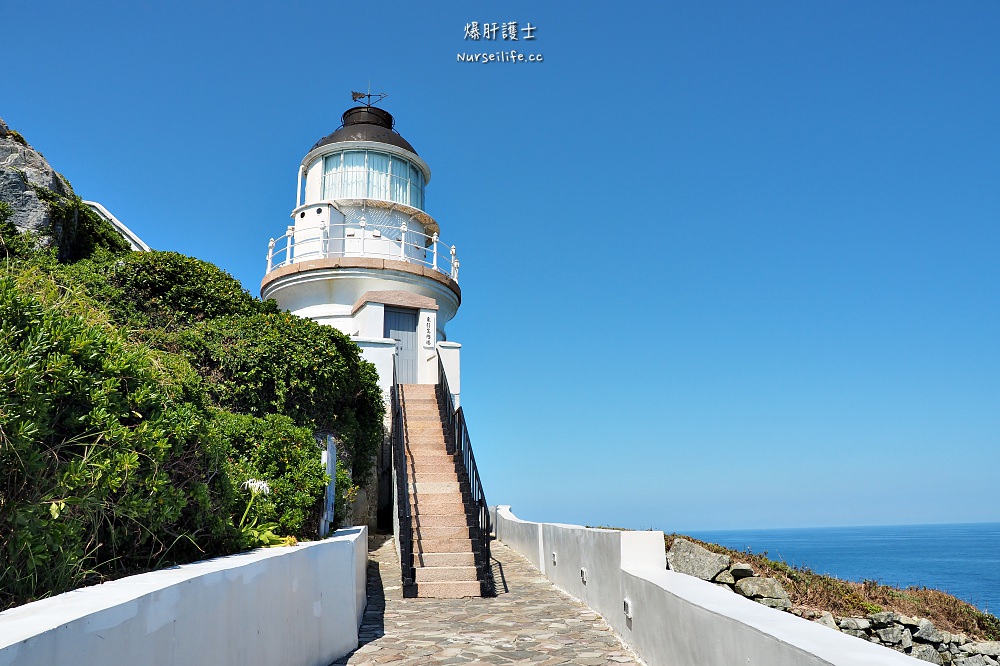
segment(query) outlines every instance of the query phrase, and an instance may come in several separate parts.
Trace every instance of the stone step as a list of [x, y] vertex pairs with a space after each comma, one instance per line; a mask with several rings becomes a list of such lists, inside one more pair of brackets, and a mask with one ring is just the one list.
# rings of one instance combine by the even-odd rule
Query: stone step
[[431, 582], [419, 583], [417, 586], [417, 598], [443, 598], [452, 599], [481, 596], [481, 587], [479, 581], [450, 581], [448, 582]]
[[438, 434], [445, 432], [445, 424], [437, 416], [421, 418], [419, 414], [415, 415], [409, 414], [407, 416], [406, 427], [408, 434], [412, 436], [428, 431], [432, 431]]
[[467, 515], [463, 513], [451, 513], [447, 514], [419, 514], [415, 516], [411, 515], [413, 529], [419, 529], [430, 527], [460, 527], [469, 525], [469, 519]]
[[420, 553], [442, 553], [473, 552], [472, 547], [472, 540], [469, 538], [451, 538], [447, 539], [414, 539], [414, 551]]
[[455, 461], [449, 458], [442, 458], [438, 459], [428, 458], [414, 460], [411, 464], [407, 465], [406, 474], [409, 481], [416, 479], [428, 474], [441, 474], [458, 473], [458, 469]]
[[448, 462], [444, 463], [425, 463], [408, 467], [406, 471], [408, 480], [415, 479], [420, 475], [429, 474], [442, 474], [455, 473], [456, 467], [453, 462]]
[[432, 424], [441, 425], [445, 423], [441, 416], [440, 412], [424, 407], [414, 407], [406, 411], [406, 426], [420, 425], [422, 426]]
[[407, 451], [434, 452], [442, 454], [451, 455], [448, 451], [445, 441], [439, 438], [415, 438], [407, 442]]
[[456, 494], [461, 493], [461, 488], [458, 481], [451, 481], [437, 482], [423, 481], [421, 476], [416, 476], [416, 482], [409, 482], [409, 489], [411, 493], [416, 493], [418, 497], [422, 494], [432, 494], [451, 493]]
[[446, 474], [450, 472], [457, 473], [458, 469], [456, 462], [453, 458], [442, 456], [414, 456], [414, 458], [407, 467], [407, 478], [418, 478], [412, 475], [435, 474]]
[[424, 422], [407, 422], [406, 429], [407, 441], [426, 441], [429, 439], [436, 439], [443, 442], [445, 441], [445, 431], [441, 423], [432, 421]]
[[414, 579], [417, 583], [430, 582], [465, 582], [476, 581], [478, 585], [476, 566], [454, 566], [420, 567], [414, 567]]
[[455, 459], [454, 456], [446, 451], [444, 447], [440, 445], [435, 446], [425, 445], [410, 447], [407, 451], [408, 456], [412, 465], [412, 459], [416, 457], [423, 459], [439, 455], [442, 459], [446, 459], [454, 463]]
[[440, 420], [442, 413], [440, 406], [436, 399], [430, 400], [421, 400], [417, 401], [409, 400], [405, 405], [405, 411], [408, 418], [418, 415], [425, 416], [434, 416]]
[[419, 483], [460, 483], [461, 479], [456, 471], [453, 470], [441, 473], [422, 473], [418, 476], [408, 475], [408, 478], [411, 483], [415, 481]]
[[413, 438], [408, 440], [406, 450], [408, 459], [415, 456], [424, 457], [431, 454], [454, 457], [454, 453], [449, 452], [444, 438]]
[[411, 496], [410, 506], [411, 506], [411, 516], [447, 515], [464, 514], [466, 509], [463, 499], [458, 496], [444, 495], [435, 495], [431, 495], [416, 497]]
[[419, 443], [424, 443], [435, 442], [443, 445], [448, 441], [443, 430], [438, 423], [437, 430], [408, 428], [406, 440], [408, 444]]
[[447, 539], [461, 539], [470, 538], [470, 528], [466, 525], [461, 526], [437, 527], [419, 527], [414, 529], [414, 538], [418, 540], [421, 539], [430, 539], [434, 540]]
[[401, 384], [404, 393], [409, 393], [416, 394], [429, 392], [436, 395], [436, 384]]
[[454, 454], [447, 453], [446, 449], [443, 446], [438, 449], [416, 449], [408, 451], [408, 461], [418, 462], [423, 461], [435, 461], [448, 460], [453, 462], [457, 459]]
[[436, 408], [440, 407], [439, 403], [436, 396], [432, 394], [428, 395], [409, 395], [404, 393], [403, 398], [403, 406], [405, 411], [415, 407], [427, 407], [432, 406]]
[[447, 553], [421, 553], [415, 554], [416, 566], [436, 567], [455, 566], [475, 566], [475, 554], [471, 552]]

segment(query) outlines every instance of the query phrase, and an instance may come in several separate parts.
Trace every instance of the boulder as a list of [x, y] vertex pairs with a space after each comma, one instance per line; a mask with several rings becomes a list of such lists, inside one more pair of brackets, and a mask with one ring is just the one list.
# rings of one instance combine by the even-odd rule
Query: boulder
[[845, 628], [841, 631], [846, 634], [859, 638], [865, 639], [869, 638], [865, 631]]
[[972, 655], [974, 656], [962, 657], [957, 658], [952, 662], [954, 666], [996, 666], [997, 662], [989, 657], [982, 655]]
[[754, 576], [754, 571], [750, 565], [741, 563], [734, 563], [729, 569], [732, 576], [737, 580]]
[[772, 578], [754, 577], [748, 577], [737, 581], [735, 586], [737, 591], [744, 596], [752, 598], [758, 598], [789, 599], [788, 594], [777, 580]]
[[787, 610], [791, 608], [791, 601], [786, 598], [775, 598], [761, 597], [753, 599], [755, 601], [771, 608], [782, 610]]
[[729, 570], [722, 570], [716, 577], [715, 575], [714, 581], [718, 583], [724, 583], [728, 585], [732, 585], [736, 582]]
[[881, 642], [890, 645], [898, 645], [904, 642], [904, 636], [909, 634], [908, 630], [905, 630], [899, 625], [894, 624], [885, 628], [877, 629], [875, 633], [877, 634]]
[[714, 553], [698, 545], [681, 538], [676, 538], [667, 554], [668, 565], [671, 570], [693, 576], [710, 582], [723, 570], [729, 567], [731, 561], [729, 556]]
[[963, 651], [972, 655], [981, 655], [993, 657], [1000, 657], [1000, 641], [986, 641], [988, 642], [968, 643], [962, 646]]
[[869, 629], [871, 627], [871, 623], [868, 619], [851, 617], [846, 617], [841, 620], [839, 624], [842, 629], [861, 630], [861, 631]]
[[944, 666], [944, 662], [941, 656], [936, 649], [929, 645], [923, 644], [915, 644], [910, 652], [910, 656], [923, 661]]
[[823, 612], [819, 618], [814, 621], [817, 623], [839, 631], [840, 629], [838, 626], [836, 621], [833, 616], [830, 612]]
[[913, 634], [914, 639], [927, 643], [939, 643], [943, 641], [944, 637], [943, 633], [935, 627], [931, 621], [926, 619], [919, 619], [917, 629]]
[[881, 611], [883, 612], [873, 613], [868, 616], [872, 626], [877, 629], [890, 627], [894, 624], [897, 618], [896, 612], [888, 611]]

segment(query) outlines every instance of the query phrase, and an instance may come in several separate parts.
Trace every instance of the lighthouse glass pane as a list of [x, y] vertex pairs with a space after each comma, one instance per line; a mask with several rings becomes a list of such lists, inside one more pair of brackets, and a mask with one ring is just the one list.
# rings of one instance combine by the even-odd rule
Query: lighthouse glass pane
[[422, 175], [418, 168], [411, 164], [410, 167], [410, 205], [418, 208], [422, 208]]
[[393, 156], [392, 161], [392, 189], [391, 200], [404, 204], [408, 203], [408, 181], [409, 165], [407, 161], [401, 158]]
[[385, 154], [368, 151], [369, 182], [368, 195], [371, 198], [389, 200], [389, 156]]
[[344, 173], [342, 193], [342, 198], [365, 198], [367, 194], [367, 182], [366, 155], [365, 151], [351, 151], [344, 153]]
[[327, 156], [324, 161], [323, 191], [322, 195], [324, 199], [333, 199], [338, 198], [341, 189], [342, 169], [342, 154], [338, 154]]

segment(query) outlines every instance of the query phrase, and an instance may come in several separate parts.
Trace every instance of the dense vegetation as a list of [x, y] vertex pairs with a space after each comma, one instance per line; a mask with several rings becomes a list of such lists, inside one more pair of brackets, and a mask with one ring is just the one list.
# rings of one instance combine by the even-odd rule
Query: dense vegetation
[[340, 332], [278, 311], [274, 303], [252, 298], [233, 277], [211, 264], [170, 252], [132, 253], [110, 226], [71, 196], [43, 195], [60, 226], [47, 244], [20, 232], [9, 223], [10, 207], [0, 201], [0, 451], [0, 609], [129, 573], [316, 535], [327, 479], [317, 438], [333, 435], [339, 442], [337, 513], [342, 517], [353, 489], [365, 482], [382, 436], [383, 404], [373, 367], [361, 359], [359, 349]]
[[864, 617], [869, 614], [889, 610], [912, 617], [928, 618], [937, 627], [953, 633], [963, 633], [970, 637], [985, 640], [1000, 640], [1000, 620], [949, 594], [933, 589], [913, 587], [902, 589], [870, 580], [858, 583], [815, 573], [807, 568], [790, 566], [783, 562], [767, 559], [767, 553], [757, 554], [746, 551], [737, 551], [682, 535], [673, 534], [665, 536], [667, 550], [678, 535], [711, 551], [731, 556], [732, 561], [751, 565], [757, 576], [776, 578], [788, 593], [794, 606], [830, 612], [836, 615]]

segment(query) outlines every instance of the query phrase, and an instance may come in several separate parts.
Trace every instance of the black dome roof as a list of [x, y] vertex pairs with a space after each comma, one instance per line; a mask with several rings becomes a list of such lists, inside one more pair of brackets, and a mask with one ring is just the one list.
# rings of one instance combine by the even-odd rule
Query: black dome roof
[[311, 150], [330, 144], [343, 142], [360, 141], [368, 141], [379, 142], [399, 147], [416, 154], [415, 149], [403, 137], [393, 130], [394, 120], [390, 113], [380, 108], [369, 106], [360, 106], [346, 110], [342, 116], [342, 126], [331, 134], [321, 139], [313, 146]]

